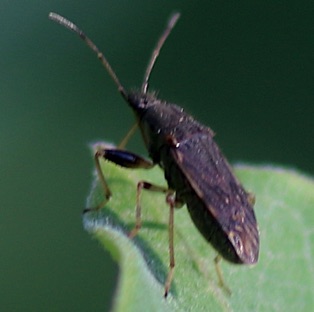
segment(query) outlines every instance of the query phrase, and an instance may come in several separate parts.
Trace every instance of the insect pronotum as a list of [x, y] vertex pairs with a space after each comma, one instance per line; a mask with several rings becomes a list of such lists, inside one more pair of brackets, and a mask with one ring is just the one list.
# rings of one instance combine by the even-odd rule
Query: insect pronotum
[[[230, 165], [213, 139], [214, 133], [210, 128], [203, 125], [184, 112], [182, 108], [176, 105], [157, 98], [154, 93], [148, 91], [150, 75], [160, 51], [163, 45], [179, 18], [179, 13], [172, 15], [153, 52], [145, 73], [140, 92], [128, 92], [123, 86], [104, 55], [90, 39], [76, 25], [65, 18], [55, 13], [50, 13], [49, 18], [76, 33], [95, 53], [117, 86], [119, 91], [124, 99], [135, 113], [136, 123], [130, 130], [117, 148], [101, 148], [95, 152], [95, 162], [99, 179], [103, 187], [105, 195], [105, 201], [93, 208], [86, 208], [85, 212], [102, 208], [112, 195], [100, 165], [101, 157], [126, 168], [151, 168], [157, 163], [163, 170], [169, 187], [158, 186], [146, 181], [139, 181], [137, 188], [136, 217], [135, 227], [129, 232], [129, 237], [134, 237], [141, 228], [141, 213], [140, 196], [143, 189], [165, 193], [169, 208], [169, 242], [170, 268], [165, 283], [164, 296], [168, 295], [173, 277], [175, 263], [173, 238], [174, 234], [174, 209], [186, 204], [189, 213], [195, 225], [203, 236], [217, 250], [218, 255], [215, 259], [215, 265], [220, 284], [224, 286], [221, 272], [218, 263], [221, 257], [233, 263], [242, 264], [253, 264], [258, 261], [259, 247], [259, 235], [253, 207], [254, 203], [254, 196], [246, 191], [233, 173]], [[127, 142], [136, 129], [140, 130], [151, 161], [124, 149]]]

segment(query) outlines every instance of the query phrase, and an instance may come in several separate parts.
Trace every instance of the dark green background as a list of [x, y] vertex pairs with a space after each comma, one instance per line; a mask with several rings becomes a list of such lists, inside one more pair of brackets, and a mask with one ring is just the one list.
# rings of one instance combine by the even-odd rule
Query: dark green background
[[[176, 10], [181, 11], [182, 17], [163, 49], [150, 83], [159, 93], [160, 97], [179, 104], [201, 121], [211, 126], [217, 134], [217, 140], [225, 153], [232, 162], [246, 162], [256, 164], [277, 164], [294, 167], [310, 174], [314, 173], [313, 153], [314, 81], [314, 3], [310, 1], [50, 1], [11, 1], [0, 3], [0, 144], [1, 196], [0, 247], [0, 303], [2, 311], [104, 311], [109, 309], [118, 271], [108, 253], [104, 253], [82, 228], [81, 215], [90, 184], [93, 161], [87, 143], [99, 139], [106, 139], [118, 143], [133, 122], [132, 114], [117, 92], [115, 86], [92, 53], [73, 34], [47, 19], [49, 11], [55, 11], [78, 23], [104, 51], [125, 87], [139, 86], [151, 52], [170, 14]], [[132, 150], [145, 153], [138, 136], [128, 145]]]

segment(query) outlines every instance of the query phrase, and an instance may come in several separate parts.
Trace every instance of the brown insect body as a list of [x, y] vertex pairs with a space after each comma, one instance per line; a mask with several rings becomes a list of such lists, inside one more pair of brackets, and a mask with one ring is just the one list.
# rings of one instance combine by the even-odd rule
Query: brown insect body
[[192, 220], [201, 233], [226, 260], [235, 263], [253, 264], [257, 262], [259, 249], [259, 238], [256, 220], [250, 197], [236, 178], [230, 166], [213, 139], [214, 134], [211, 129], [201, 124], [184, 112], [181, 107], [160, 100], [149, 94], [132, 93], [128, 97], [128, 102], [135, 112], [147, 150], [154, 163], [159, 164], [164, 171], [169, 188], [175, 191], [177, 201], [186, 204]]
[[[232, 263], [254, 264], [258, 261], [259, 245], [259, 237], [256, 220], [253, 208], [253, 200], [251, 195], [247, 193], [234, 175], [230, 166], [213, 139], [214, 134], [211, 129], [201, 124], [183, 111], [181, 107], [156, 98], [154, 94], [147, 92], [149, 77], [160, 50], [179, 17], [178, 13], [172, 16], [152, 55], [145, 74], [140, 92], [127, 92], [115, 74], [106, 58], [93, 42], [87, 37], [83, 31], [70, 21], [55, 13], [50, 13], [49, 18], [62, 25], [74, 32], [94, 51], [116, 84], [120, 93], [134, 111], [137, 122], [117, 148], [109, 147], [102, 148], [95, 153], [95, 163], [98, 174], [99, 180], [103, 187], [105, 195], [105, 201], [93, 208], [86, 208], [84, 212], [101, 209], [111, 197], [111, 193], [100, 164], [100, 159], [104, 159], [126, 168], [151, 168], [157, 163], [163, 170], [169, 187], [158, 186], [146, 181], [139, 181], [137, 188], [136, 221], [133, 230], [128, 234], [132, 239], [138, 232], [141, 227], [141, 213], [140, 196], [143, 189], [165, 193], [167, 202], [170, 208], [169, 213], [169, 252], [170, 258], [169, 265], [170, 269], [165, 284], [165, 298], [169, 291], [173, 277], [175, 263], [174, 250], [174, 208], [186, 204], [190, 215], [195, 225], [206, 240], [211, 243], [221, 256]], [[152, 162], [124, 149], [126, 143], [137, 127], [140, 128], [145, 145]], [[215, 257], [216, 268], [220, 284], [224, 285], [222, 275], [218, 265], [219, 257]]]

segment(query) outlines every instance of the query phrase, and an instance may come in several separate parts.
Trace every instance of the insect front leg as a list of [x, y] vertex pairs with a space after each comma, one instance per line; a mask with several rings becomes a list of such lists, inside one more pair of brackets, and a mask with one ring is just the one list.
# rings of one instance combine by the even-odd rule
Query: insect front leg
[[116, 164], [122, 167], [129, 168], [143, 168], [148, 169], [153, 167], [154, 163], [140, 156], [128, 151], [121, 149], [113, 148], [102, 148], [97, 150], [94, 156], [96, 170], [98, 175], [98, 177], [104, 191], [105, 199], [95, 207], [89, 208], [84, 209], [83, 213], [90, 211], [96, 210], [96, 211], [104, 207], [112, 195], [112, 194], [105, 177], [100, 164], [100, 159], [103, 158]]

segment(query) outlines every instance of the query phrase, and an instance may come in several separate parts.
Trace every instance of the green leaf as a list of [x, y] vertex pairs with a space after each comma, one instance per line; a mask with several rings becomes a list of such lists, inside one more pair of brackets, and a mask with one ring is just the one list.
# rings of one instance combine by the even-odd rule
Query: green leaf
[[[112, 198], [100, 212], [87, 213], [84, 217], [84, 225], [112, 255], [119, 264], [120, 270], [118, 285], [113, 303], [113, 311], [278, 311], [312, 311], [314, 306], [314, 181], [294, 171], [272, 167], [238, 167], [236, 173], [247, 189], [254, 192], [256, 196], [255, 210], [260, 230], [261, 242], [259, 263], [255, 266], [235, 265], [222, 261], [222, 269], [225, 281], [232, 292], [231, 296], [218, 286], [213, 259], [216, 255], [215, 251], [201, 236], [192, 223], [185, 206], [175, 211], [175, 255], [176, 263], [174, 279], [168, 299], [163, 299], [164, 283], [167, 276], [169, 263], [167, 226], [169, 209], [162, 194], [144, 191], [141, 202], [143, 226], [138, 235], [132, 241], [125, 236], [133, 228], [135, 219], [136, 185], [139, 180], [145, 180], [160, 185], [166, 185], [162, 171], [157, 167], [152, 170], [137, 170], [123, 169], [109, 163], [104, 163], [103, 169], [113, 194]], [[88, 202], [89, 206], [96, 205], [104, 197], [96, 179]]]

